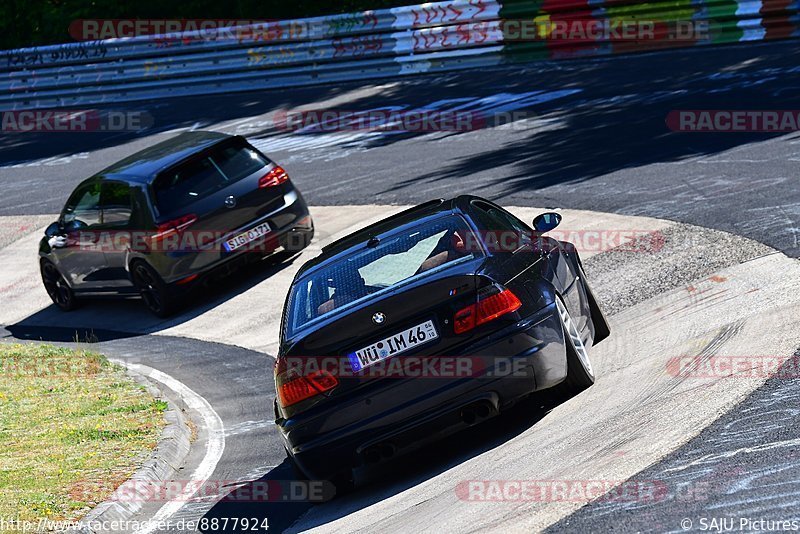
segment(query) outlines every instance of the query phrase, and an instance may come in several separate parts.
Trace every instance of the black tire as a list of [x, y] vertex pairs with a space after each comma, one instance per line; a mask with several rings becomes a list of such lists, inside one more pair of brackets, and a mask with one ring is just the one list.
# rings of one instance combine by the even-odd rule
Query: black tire
[[52, 262], [43, 259], [40, 263], [40, 268], [43, 284], [49, 296], [55, 305], [63, 311], [68, 312], [77, 308], [80, 303], [73, 290], [68, 284], [57, 268]]
[[176, 309], [175, 301], [168, 288], [159, 275], [148, 265], [142, 261], [136, 261], [130, 265], [131, 278], [136, 288], [138, 289], [144, 303], [151, 312], [158, 317], [163, 318], [169, 317]]
[[556, 307], [564, 334], [566, 350], [567, 368], [567, 377], [557, 388], [557, 392], [566, 397], [572, 397], [583, 391], [594, 384], [595, 380], [594, 370], [589, 359], [587, 350], [580, 337], [573, 320], [561, 299], [556, 298]]

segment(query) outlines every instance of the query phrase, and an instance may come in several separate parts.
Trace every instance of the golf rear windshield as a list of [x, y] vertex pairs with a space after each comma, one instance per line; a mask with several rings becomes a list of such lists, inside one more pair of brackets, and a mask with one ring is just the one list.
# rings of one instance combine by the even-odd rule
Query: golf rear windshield
[[255, 173], [270, 163], [252, 148], [240, 143], [233, 144], [227, 143], [171, 169], [158, 176], [153, 185], [158, 209], [160, 214], [164, 215], [177, 213], [191, 204], [225, 188], [229, 185]]
[[368, 247], [365, 243], [361, 249], [303, 277], [296, 282], [292, 289], [286, 314], [286, 333], [290, 336], [305, 325], [327, 315], [350, 307], [357, 303], [377, 296], [399, 286], [462, 262], [485, 255], [476, 237], [463, 218], [456, 215], [449, 215], [425, 222], [416, 227], [383, 237], [376, 246]]

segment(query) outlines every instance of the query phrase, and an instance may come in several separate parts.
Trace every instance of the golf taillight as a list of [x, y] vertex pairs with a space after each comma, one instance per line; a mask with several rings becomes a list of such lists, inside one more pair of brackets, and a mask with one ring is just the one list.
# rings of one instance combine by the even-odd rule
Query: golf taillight
[[278, 373], [276, 380], [280, 404], [284, 407], [290, 406], [305, 400], [329, 391], [336, 387], [339, 383], [338, 379], [331, 373], [325, 370], [318, 370], [306, 375], [289, 377], [284, 373]]
[[507, 289], [496, 286], [492, 286], [479, 292], [477, 302], [461, 309], [454, 316], [454, 330], [455, 334], [461, 334], [504, 315], [515, 311], [521, 307], [522, 303], [514, 293]]
[[260, 188], [264, 188], [276, 186], [285, 182], [289, 179], [288, 175], [282, 167], [275, 165], [273, 169], [259, 179], [258, 186]]
[[160, 241], [173, 234], [181, 234], [184, 230], [197, 221], [197, 216], [193, 214], [188, 214], [183, 216], [157, 225], [156, 232], [152, 237], [152, 241]]

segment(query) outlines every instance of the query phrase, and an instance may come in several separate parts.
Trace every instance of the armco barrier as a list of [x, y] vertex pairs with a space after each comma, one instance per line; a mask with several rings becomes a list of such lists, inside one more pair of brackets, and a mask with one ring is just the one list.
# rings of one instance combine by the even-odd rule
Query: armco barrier
[[[176, 35], [144, 36], [12, 50], [0, 53], [0, 109], [49, 108], [286, 87], [457, 70], [544, 59], [558, 59], [733, 42], [790, 38], [800, 36], [800, 0], [657, 0], [650, 2], [617, 0], [456, 0], [350, 14], [271, 22], [211, 31], [186, 32]], [[653, 29], [647, 38], [622, 38], [613, 33], [593, 34], [589, 29], [639, 23]], [[688, 24], [694, 33], [679, 36]]]

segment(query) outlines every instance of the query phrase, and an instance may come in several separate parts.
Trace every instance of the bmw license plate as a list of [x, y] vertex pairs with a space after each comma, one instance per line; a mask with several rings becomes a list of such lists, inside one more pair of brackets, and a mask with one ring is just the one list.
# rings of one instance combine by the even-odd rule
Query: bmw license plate
[[432, 321], [430, 320], [423, 323], [390, 336], [348, 355], [353, 371], [359, 371], [369, 366], [389, 358], [408, 351], [416, 347], [434, 340], [439, 337]]
[[269, 223], [263, 223], [247, 231], [241, 233], [227, 240], [224, 244], [224, 248], [229, 252], [233, 251], [267, 235], [270, 231]]

